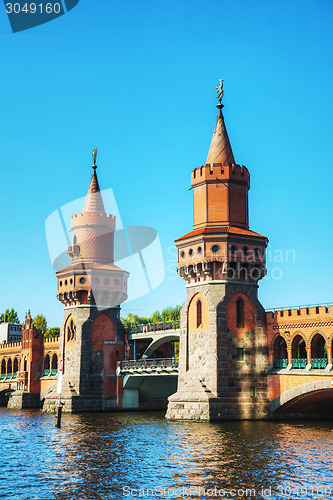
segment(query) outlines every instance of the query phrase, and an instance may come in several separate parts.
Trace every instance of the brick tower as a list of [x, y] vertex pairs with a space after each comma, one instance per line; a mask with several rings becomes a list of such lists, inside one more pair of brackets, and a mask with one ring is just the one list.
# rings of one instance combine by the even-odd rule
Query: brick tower
[[222, 109], [223, 85], [221, 80], [217, 88], [219, 101], [217, 119], [206, 163], [191, 172], [191, 183], [193, 191], [193, 231], [176, 240], [178, 252], [178, 273], [186, 282], [187, 297], [181, 315], [180, 351], [178, 389], [169, 399], [166, 419], [206, 420], [260, 418], [265, 416], [267, 408], [267, 389], [264, 374], [268, 366], [267, 360], [265, 326], [265, 312], [257, 297], [258, 281], [266, 274], [265, 259], [265, 250], [268, 238], [249, 230], [248, 201], [248, 192], [250, 185], [250, 174], [246, 167], [236, 164], [226, 129]]
[[[96, 172], [96, 152], [94, 158], [93, 172], [82, 213], [74, 214], [71, 223], [73, 238], [72, 244], [68, 248], [68, 253], [72, 260], [72, 265], [56, 273], [58, 280], [58, 298], [64, 305], [64, 319], [61, 329], [60, 338], [59, 359], [63, 359], [63, 380], [62, 399], [65, 403], [64, 410], [68, 412], [99, 410], [117, 407], [117, 390], [116, 363], [124, 357], [124, 331], [120, 318], [120, 304], [127, 299], [127, 283], [128, 273], [114, 265], [114, 244], [115, 216], [106, 214]], [[55, 402], [55, 387], [46, 397], [44, 409], [51, 409]]]

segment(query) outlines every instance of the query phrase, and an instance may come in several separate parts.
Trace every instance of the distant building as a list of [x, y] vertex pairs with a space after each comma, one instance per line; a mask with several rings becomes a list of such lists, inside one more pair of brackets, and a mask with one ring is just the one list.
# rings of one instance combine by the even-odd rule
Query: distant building
[[17, 324], [5, 322], [1, 322], [3, 323], [0, 323], [0, 343], [4, 343], [19, 342], [22, 340], [22, 329], [23, 325], [21, 324]]

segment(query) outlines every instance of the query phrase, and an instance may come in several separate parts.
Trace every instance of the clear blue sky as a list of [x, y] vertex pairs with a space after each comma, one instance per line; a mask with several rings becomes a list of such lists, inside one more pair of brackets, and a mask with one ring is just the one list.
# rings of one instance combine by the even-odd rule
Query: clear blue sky
[[[91, 173], [91, 148], [99, 146], [99, 177], [102, 188], [113, 188], [124, 224], [154, 227], [159, 233], [166, 266], [177, 267], [168, 251], [174, 240], [192, 229], [192, 193], [189, 189], [191, 170], [205, 162], [216, 118], [215, 86], [221, 76], [225, 85], [224, 114], [236, 161], [247, 166], [251, 172], [250, 225], [252, 229], [269, 237], [271, 252], [295, 250], [295, 261], [267, 264], [282, 269], [282, 279], [261, 280], [259, 296], [265, 307], [333, 301], [332, 276], [332, 156], [333, 4], [331, 0], [193, 1], [152, 2], [148, 1], [81, 0], [71, 12], [45, 25], [12, 35], [3, 5], [0, 10], [1, 76], [1, 236], [0, 257], [1, 275], [0, 310], [14, 306], [22, 320], [28, 307], [35, 314], [44, 312], [50, 326], [59, 326], [63, 318], [62, 306], [56, 299], [56, 278], [48, 255], [44, 225], [48, 214], [86, 193]], [[145, 315], [165, 306], [184, 302], [185, 283], [166, 268], [166, 281], [152, 292], [125, 306], [125, 310]]]

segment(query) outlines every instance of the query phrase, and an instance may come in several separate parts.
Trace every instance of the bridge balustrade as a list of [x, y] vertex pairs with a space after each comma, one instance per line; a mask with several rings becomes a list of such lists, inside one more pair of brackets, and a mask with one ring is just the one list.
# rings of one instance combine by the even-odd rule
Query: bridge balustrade
[[325, 369], [328, 363], [328, 362], [327, 358], [312, 358], [311, 361], [311, 369]]
[[130, 334], [137, 333], [148, 333], [157, 331], [164, 331], [174, 329], [179, 329], [180, 327], [180, 320], [175, 321], [163, 323], [154, 323], [142, 325], [134, 325], [130, 327], [129, 328], [129, 332]]
[[288, 359], [274, 359], [274, 360], [273, 364], [274, 368], [281, 368], [279, 369], [286, 368], [288, 365]]
[[295, 359], [292, 359], [292, 369], [302, 369], [306, 368], [307, 363], [307, 359], [303, 358], [299, 358]]
[[178, 368], [178, 361], [175, 360], [175, 358], [161, 358], [151, 359], [147, 359], [135, 360], [127, 360], [118, 362], [118, 366], [120, 367], [120, 370], [142, 369], [149, 368], [147, 369], [162, 368]]

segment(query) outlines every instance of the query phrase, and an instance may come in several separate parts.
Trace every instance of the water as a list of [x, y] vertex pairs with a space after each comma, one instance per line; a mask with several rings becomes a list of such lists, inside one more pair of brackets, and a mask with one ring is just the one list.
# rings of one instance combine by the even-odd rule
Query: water
[[62, 429], [54, 428], [55, 417], [36, 411], [12, 411], [0, 409], [1, 438], [0, 481], [0, 498], [17, 500], [46, 499], [99, 499], [168, 498], [179, 499], [230, 498], [305, 499], [333, 499], [333, 423], [317, 422], [282, 423], [278, 422], [251, 422], [201, 423], [167, 422], [162, 413], [128, 413], [64, 415]]

